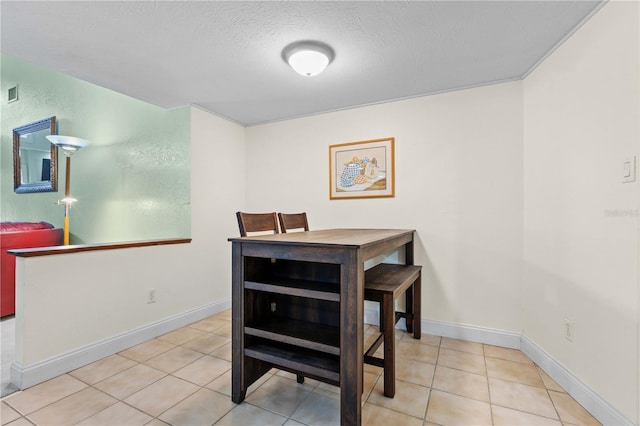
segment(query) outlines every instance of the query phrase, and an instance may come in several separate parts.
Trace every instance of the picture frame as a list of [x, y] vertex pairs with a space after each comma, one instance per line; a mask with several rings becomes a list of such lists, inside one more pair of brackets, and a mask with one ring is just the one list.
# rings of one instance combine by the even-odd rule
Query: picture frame
[[329, 169], [330, 199], [378, 198], [395, 196], [394, 137], [385, 138], [329, 145]]

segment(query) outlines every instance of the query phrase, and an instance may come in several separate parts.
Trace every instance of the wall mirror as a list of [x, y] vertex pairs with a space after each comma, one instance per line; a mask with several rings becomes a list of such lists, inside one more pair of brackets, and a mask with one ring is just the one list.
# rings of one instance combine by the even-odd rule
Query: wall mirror
[[50, 192], [57, 192], [57, 174], [56, 147], [46, 139], [47, 135], [56, 134], [56, 116], [21, 126], [13, 129], [14, 183], [14, 192], [19, 193]]

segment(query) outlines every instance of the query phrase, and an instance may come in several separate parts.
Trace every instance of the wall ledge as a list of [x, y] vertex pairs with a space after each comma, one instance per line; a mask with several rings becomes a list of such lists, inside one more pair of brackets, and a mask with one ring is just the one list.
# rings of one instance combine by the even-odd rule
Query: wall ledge
[[162, 245], [181, 244], [191, 243], [192, 238], [176, 238], [172, 239], [167, 239], [151, 240], [114, 243], [87, 244], [77, 245], [58, 246], [35, 248], [18, 249], [8, 250], [7, 252], [18, 257], [33, 257], [64, 254], [75, 253], [90, 251], [99, 251], [141, 247]]

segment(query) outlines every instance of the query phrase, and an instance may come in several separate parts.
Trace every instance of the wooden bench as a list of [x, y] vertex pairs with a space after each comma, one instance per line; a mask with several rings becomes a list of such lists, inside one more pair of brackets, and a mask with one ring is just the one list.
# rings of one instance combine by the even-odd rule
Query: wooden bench
[[[395, 392], [395, 325], [401, 318], [405, 318], [407, 331], [412, 334], [415, 339], [421, 339], [421, 266], [413, 265], [387, 264], [380, 264], [365, 271], [365, 300], [376, 301], [380, 303], [380, 326], [381, 334], [365, 352], [364, 357], [364, 363], [378, 366], [384, 368], [384, 395], [393, 399]], [[405, 295], [405, 312], [395, 312], [395, 300], [403, 294]], [[384, 344], [383, 358], [374, 357], [376, 351], [383, 342]]]

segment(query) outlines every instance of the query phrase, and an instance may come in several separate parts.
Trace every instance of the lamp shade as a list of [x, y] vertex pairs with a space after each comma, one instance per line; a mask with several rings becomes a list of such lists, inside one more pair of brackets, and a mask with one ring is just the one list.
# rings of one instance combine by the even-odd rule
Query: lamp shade
[[61, 148], [65, 154], [69, 156], [76, 152], [76, 151], [89, 145], [89, 143], [87, 140], [75, 137], [70, 136], [54, 135], [47, 135], [46, 138], [53, 144]]
[[334, 53], [330, 46], [323, 43], [315, 41], [301, 41], [292, 43], [285, 47], [282, 53], [283, 59], [299, 74], [308, 77], [317, 75], [323, 71], [334, 58]]

